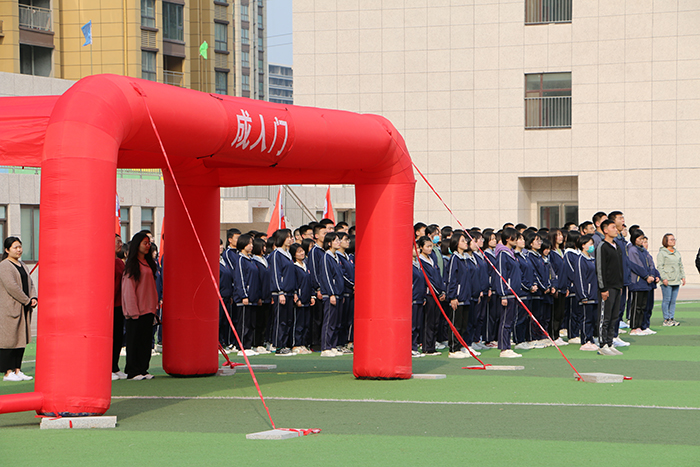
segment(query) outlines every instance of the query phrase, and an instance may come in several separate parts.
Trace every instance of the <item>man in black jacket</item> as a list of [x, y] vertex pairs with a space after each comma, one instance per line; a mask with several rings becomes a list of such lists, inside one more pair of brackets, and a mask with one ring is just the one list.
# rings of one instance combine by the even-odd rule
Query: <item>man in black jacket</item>
[[624, 285], [623, 274], [623, 253], [613, 240], [619, 234], [614, 221], [606, 220], [601, 223], [601, 228], [605, 235], [604, 241], [599, 245], [595, 252], [596, 266], [600, 298], [599, 302], [600, 306], [599, 339], [600, 349], [598, 353], [602, 355], [622, 355], [613, 345], [613, 341], [615, 329], [615, 321], [619, 314], [621, 293]]

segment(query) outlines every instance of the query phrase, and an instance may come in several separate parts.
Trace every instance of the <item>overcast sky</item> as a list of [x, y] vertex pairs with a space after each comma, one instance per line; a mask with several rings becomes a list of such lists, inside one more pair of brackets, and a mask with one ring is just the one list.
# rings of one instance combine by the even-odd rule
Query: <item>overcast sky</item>
[[267, 43], [268, 59], [269, 63], [287, 65], [291, 66], [293, 62], [292, 33], [292, 0], [267, 0]]

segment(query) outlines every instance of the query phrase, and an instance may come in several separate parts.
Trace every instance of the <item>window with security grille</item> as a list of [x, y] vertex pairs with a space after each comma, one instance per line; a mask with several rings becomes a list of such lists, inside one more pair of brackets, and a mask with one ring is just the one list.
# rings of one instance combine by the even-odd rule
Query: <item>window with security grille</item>
[[572, 89], [570, 71], [560, 73], [525, 74], [525, 128], [539, 129], [544, 128], [571, 128], [571, 103]]
[[525, 24], [561, 23], [572, 22], [572, 0], [525, 0]]

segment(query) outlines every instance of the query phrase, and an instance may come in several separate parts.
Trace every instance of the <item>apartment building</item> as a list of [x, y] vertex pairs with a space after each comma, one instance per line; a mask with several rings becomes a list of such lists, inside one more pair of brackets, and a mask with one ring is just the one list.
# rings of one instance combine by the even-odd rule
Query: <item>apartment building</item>
[[272, 102], [293, 105], [293, 70], [291, 66], [273, 64], [269, 64], [269, 71], [268, 75], [269, 83], [269, 101]]
[[[201, 0], [103, 0], [99, 2], [61, 2], [54, 0], [0, 0], [0, 71], [64, 79], [74, 81], [91, 74], [110, 73], [141, 78], [203, 91], [267, 100], [266, 15], [266, 0], [237, 0], [223, 1]], [[87, 46], [81, 27], [90, 22], [92, 29], [92, 44]], [[206, 60], [200, 52], [203, 42], [207, 43]]]

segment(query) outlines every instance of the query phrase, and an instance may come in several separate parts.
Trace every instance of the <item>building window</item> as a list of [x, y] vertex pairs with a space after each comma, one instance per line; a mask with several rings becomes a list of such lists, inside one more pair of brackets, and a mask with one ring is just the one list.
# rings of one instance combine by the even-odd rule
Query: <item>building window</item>
[[154, 229], [154, 208], [149, 208], [141, 207], [141, 226], [140, 230], [147, 230], [154, 234], [155, 234]]
[[156, 52], [146, 51], [142, 51], [142, 79], [157, 81], [156, 72]]
[[249, 44], [249, 30], [247, 29], [241, 29], [241, 43], [246, 45]]
[[263, 38], [262, 36], [258, 36], [258, 48], [261, 52], [263, 49]]
[[260, 12], [257, 16], [258, 26], [259, 29], [263, 29], [263, 16]]
[[217, 71], [215, 75], [215, 93], [219, 94], [228, 95], [228, 73], [224, 72], [219, 72]]
[[264, 83], [261, 79], [258, 84], [259, 84], [258, 91], [260, 99], [264, 97]]
[[546, 228], [550, 229], [555, 228], [561, 228], [565, 223], [572, 222], [578, 226], [578, 205], [559, 203], [548, 203], [545, 205], [540, 205], [539, 210], [539, 222], [540, 228]]
[[130, 230], [129, 226], [130, 224], [129, 220], [130, 212], [130, 207], [120, 207], [120, 234], [124, 243], [128, 242], [130, 239]]
[[244, 52], [241, 52], [241, 65], [244, 67], [250, 67], [250, 65], [249, 52]]
[[165, 2], [163, 2], [163, 35], [164, 39], [183, 41], [184, 39], [183, 14], [183, 5]]
[[26, 261], [38, 261], [39, 239], [39, 206], [21, 206], [21, 238], [23, 245], [23, 259]]
[[526, 0], [525, 5], [525, 24], [531, 24], [572, 22], [572, 0]]
[[571, 72], [564, 73], [525, 74], [525, 127], [534, 129], [543, 128], [571, 128]]
[[141, 0], [141, 26], [154, 28], [156, 27], [155, 8], [155, 0]]
[[249, 9], [248, 5], [241, 5], [241, 21], [245, 21], [248, 22], [249, 20]]
[[7, 206], [0, 206], [0, 239], [4, 240], [8, 235], [7, 234]]
[[20, 73], [28, 75], [42, 76], [46, 77], [50, 76], [52, 67], [52, 49], [50, 48], [20, 44]]
[[215, 50], [220, 51], [228, 51], [227, 24], [215, 23]]
[[242, 75], [241, 83], [242, 85], [242, 90], [246, 91], [250, 91], [250, 77], [247, 75]]

